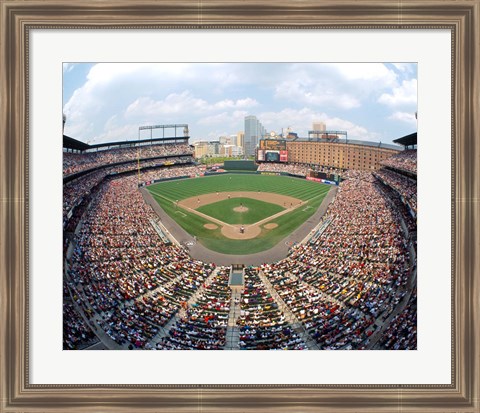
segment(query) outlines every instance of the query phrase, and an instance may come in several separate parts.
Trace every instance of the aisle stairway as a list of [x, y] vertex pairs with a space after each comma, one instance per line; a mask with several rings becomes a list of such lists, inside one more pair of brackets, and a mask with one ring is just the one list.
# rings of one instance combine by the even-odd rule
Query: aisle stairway
[[240, 300], [243, 287], [239, 286], [237, 287], [232, 287], [232, 295], [230, 303], [230, 310], [227, 329], [226, 338], [225, 350], [239, 350], [239, 343], [240, 329], [237, 325], [237, 321], [240, 315]]

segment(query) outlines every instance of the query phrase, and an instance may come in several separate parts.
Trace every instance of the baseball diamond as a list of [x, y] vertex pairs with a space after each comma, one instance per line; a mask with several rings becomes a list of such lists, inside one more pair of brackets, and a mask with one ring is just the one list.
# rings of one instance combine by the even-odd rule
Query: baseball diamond
[[331, 186], [292, 177], [251, 174], [223, 174], [221, 175], [162, 182], [147, 188], [158, 204], [172, 219], [207, 249], [224, 254], [241, 255], [253, 254], [270, 249], [280, 242], [308, 219], [318, 208]]

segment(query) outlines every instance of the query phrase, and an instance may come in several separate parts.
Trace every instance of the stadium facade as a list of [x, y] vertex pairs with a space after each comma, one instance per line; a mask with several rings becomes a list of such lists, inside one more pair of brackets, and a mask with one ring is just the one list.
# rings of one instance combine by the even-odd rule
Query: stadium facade
[[288, 162], [294, 163], [315, 164], [343, 169], [370, 170], [376, 170], [380, 168], [380, 163], [384, 160], [398, 153], [403, 149], [400, 146], [354, 140], [338, 140], [332, 141], [321, 139], [313, 141], [299, 139], [294, 141], [287, 141]]
[[256, 158], [257, 162], [285, 162], [297, 164], [316, 165], [346, 170], [350, 169], [371, 171], [379, 169], [382, 161], [392, 156], [397, 154], [402, 150], [401, 146], [363, 141], [343, 139], [297, 139], [292, 140], [274, 138], [276, 139], [260, 139], [256, 154]]

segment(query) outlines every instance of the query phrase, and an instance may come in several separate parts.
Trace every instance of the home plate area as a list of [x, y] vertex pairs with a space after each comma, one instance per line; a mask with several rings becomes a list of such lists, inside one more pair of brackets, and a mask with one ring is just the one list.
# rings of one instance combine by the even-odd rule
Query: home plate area
[[263, 231], [268, 231], [278, 227], [278, 224], [271, 221], [297, 208], [305, 205], [304, 201], [290, 196], [272, 193], [245, 191], [232, 192], [234, 191], [205, 194], [188, 198], [178, 202], [178, 206], [188, 211], [196, 214], [210, 221], [210, 223], [204, 225], [205, 229], [214, 230], [221, 226], [221, 231], [224, 236], [231, 239], [254, 239]]

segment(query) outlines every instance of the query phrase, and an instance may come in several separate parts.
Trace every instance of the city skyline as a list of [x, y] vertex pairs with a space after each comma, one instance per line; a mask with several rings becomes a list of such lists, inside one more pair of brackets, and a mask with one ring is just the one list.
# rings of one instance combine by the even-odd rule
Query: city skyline
[[171, 63], [154, 64], [118, 63], [93, 64], [86, 63], [63, 63], [63, 110], [66, 116], [65, 135], [89, 143], [97, 143], [137, 139], [139, 126], [153, 124], [188, 123], [192, 140], [217, 140], [219, 136], [231, 135], [244, 130], [245, 116], [255, 116], [268, 132], [272, 130], [278, 133], [289, 127], [301, 137], [306, 137], [314, 122], [324, 122], [328, 130], [346, 130], [350, 139], [388, 142], [417, 130], [415, 115], [417, 108], [417, 65], [404, 63]]

